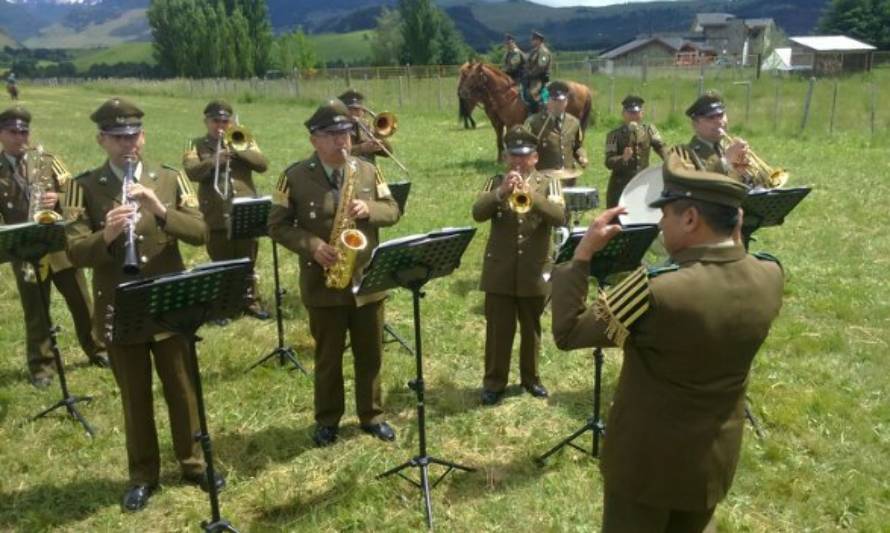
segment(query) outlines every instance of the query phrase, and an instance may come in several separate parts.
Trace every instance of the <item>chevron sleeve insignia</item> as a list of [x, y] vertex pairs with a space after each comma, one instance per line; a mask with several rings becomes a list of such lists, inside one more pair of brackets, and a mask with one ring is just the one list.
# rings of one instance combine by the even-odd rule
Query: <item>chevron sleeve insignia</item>
[[649, 309], [649, 298], [650, 292], [647, 272], [645, 268], [641, 267], [618, 284], [606, 291], [601, 290], [594, 305], [594, 311], [596, 318], [607, 321], [606, 336], [619, 347], [623, 347], [629, 335], [629, 328], [635, 322]]

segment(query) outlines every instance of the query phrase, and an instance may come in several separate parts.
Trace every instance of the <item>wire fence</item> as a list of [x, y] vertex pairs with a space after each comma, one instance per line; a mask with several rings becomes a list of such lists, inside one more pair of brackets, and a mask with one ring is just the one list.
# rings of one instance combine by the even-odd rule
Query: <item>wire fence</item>
[[[870, 72], [838, 77], [815, 78], [804, 72], [778, 72], [757, 76], [757, 67], [746, 61], [675, 66], [655, 62], [636, 66], [639, 70], [601, 68], [602, 62], [586, 60], [563, 61], [553, 65], [551, 78], [575, 80], [591, 87], [594, 93], [594, 115], [608, 125], [617, 120], [621, 100], [630, 92], [646, 98], [647, 120], [669, 127], [684, 119], [683, 110], [705, 90], [718, 90], [727, 102], [735, 126], [749, 130], [787, 134], [814, 132], [831, 134], [845, 132], [871, 136], [890, 127], [890, 101], [883, 99], [890, 84], [890, 53], [874, 54]], [[52, 86], [83, 85], [102, 92], [136, 96], [144, 94], [202, 98], [225, 97], [245, 104], [266, 99], [290, 100], [310, 105], [339, 94], [349, 87], [360, 90], [374, 109], [418, 113], [439, 112], [457, 115], [457, 78], [459, 65], [320, 69], [277, 79], [234, 80], [230, 79], [173, 80], [108, 79], [98, 80], [66, 79], [33, 80], [27, 83]]]

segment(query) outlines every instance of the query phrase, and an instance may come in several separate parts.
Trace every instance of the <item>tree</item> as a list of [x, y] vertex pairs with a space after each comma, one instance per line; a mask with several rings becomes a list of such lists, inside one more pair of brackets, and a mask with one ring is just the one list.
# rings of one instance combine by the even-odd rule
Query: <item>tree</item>
[[438, 64], [451, 64], [462, 63], [468, 55], [468, 48], [450, 17], [432, 4], [431, 0], [398, 0], [398, 10], [402, 20], [401, 33], [403, 40], [402, 61], [415, 65]]
[[315, 67], [318, 63], [318, 59], [316, 51], [313, 44], [300, 27], [297, 31], [283, 35], [274, 41], [273, 46], [275, 51], [272, 55], [272, 60], [275, 67], [285, 72], [289, 72], [296, 68], [303, 70], [307, 70]]
[[460, 64], [466, 61], [470, 54], [470, 48], [464, 41], [462, 36], [458, 31], [452, 19], [445, 13], [440, 10], [437, 10], [439, 21], [439, 31], [437, 37], [439, 41], [439, 57], [437, 63], [442, 64]]
[[388, 9], [384, 7], [376, 20], [377, 24], [371, 43], [372, 60], [375, 65], [398, 65], [400, 62], [404, 41], [401, 30], [402, 20], [399, 11]]
[[819, 23], [819, 31], [828, 34], [844, 34], [865, 41], [883, 50], [890, 49], [890, 0], [833, 0], [826, 9]]

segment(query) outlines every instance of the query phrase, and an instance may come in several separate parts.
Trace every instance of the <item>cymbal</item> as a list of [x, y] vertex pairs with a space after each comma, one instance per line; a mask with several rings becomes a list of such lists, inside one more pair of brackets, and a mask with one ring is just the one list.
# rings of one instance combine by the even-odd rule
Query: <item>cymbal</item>
[[567, 179], [577, 178], [583, 174], [583, 169], [579, 168], [570, 169], [564, 168], [559, 169], [550, 169], [542, 170], [541, 172], [549, 177], [560, 179], [562, 180]]

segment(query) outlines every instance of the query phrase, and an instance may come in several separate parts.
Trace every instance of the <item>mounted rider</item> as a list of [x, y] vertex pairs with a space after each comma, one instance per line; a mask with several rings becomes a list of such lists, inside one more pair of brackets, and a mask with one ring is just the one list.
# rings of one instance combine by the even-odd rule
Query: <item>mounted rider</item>
[[537, 112], [540, 105], [546, 104], [549, 96], [547, 92], [546, 86], [550, 79], [549, 74], [552, 56], [551, 52], [544, 43], [546, 38], [539, 31], [532, 31], [531, 37], [532, 49], [528, 55], [526, 63], [526, 69], [522, 93], [531, 113]]

